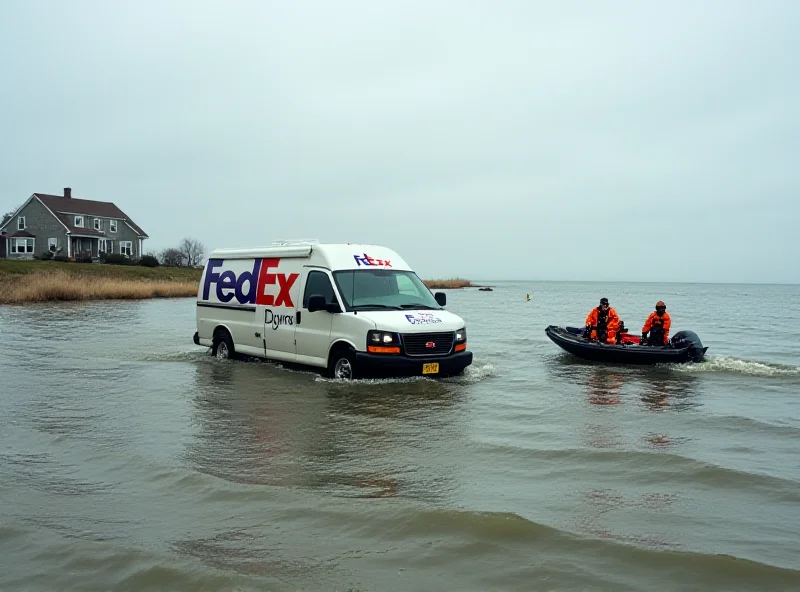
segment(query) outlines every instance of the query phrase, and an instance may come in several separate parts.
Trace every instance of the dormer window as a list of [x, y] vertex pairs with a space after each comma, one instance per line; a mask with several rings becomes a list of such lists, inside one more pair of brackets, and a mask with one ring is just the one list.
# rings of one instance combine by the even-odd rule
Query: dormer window
[[77, 214], [74, 218], [74, 226], [77, 227], [83, 228], [84, 226], [84, 216], [77, 216]]
[[114, 219], [110, 220], [109, 219], [110, 231], [111, 232], [117, 232], [117, 220], [112, 220]]
[[99, 218], [94, 218], [94, 228], [95, 230], [102, 231], [102, 220]]
[[26, 220], [24, 216], [19, 216], [18, 219], [18, 230], [24, 230], [26, 227]]

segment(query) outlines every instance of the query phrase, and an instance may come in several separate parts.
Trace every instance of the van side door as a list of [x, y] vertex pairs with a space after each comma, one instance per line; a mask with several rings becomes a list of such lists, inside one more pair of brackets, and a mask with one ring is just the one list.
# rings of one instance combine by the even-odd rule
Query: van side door
[[297, 362], [322, 367], [326, 366], [333, 318], [333, 314], [325, 310], [317, 310], [309, 313], [308, 306], [310, 295], [322, 295], [328, 304], [335, 303], [340, 305], [334, 291], [331, 277], [327, 269], [305, 268], [302, 280], [301, 290], [303, 297], [298, 309], [298, 319], [295, 329]]
[[295, 340], [295, 322], [299, 304], [300, 292], [299, 280], [302, 270], [293, 259], [266, 258], [262, 260], [256, 294], [256, 307], [260, 325], [263, 329], [262, 336], [265, 357], [272, 359], [292, 362], [296, 360]]

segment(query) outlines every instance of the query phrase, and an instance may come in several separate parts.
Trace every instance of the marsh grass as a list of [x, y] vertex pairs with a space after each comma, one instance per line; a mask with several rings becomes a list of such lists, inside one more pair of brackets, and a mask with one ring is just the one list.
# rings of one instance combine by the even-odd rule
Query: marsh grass
[[22, 304], [55, 301], [101, 300], [115, 299], [132, 300], [155, 298], [190, 297], [196, 295], [200, 272], [196, 270], [153, 269], [92, 264], [66, 264], [35, 262], [1, 262], [0, 267], [0, 304]]
[[454, 279], [424, 280], [423, 283], [430, 289], [458, 289], [462, 288], [475, 287], [470, 280], [455, 278]]
[[[121, 299], [135, 300], [155, 298], [191, 297], [196, 296], [202, 269], [194, 269], [163, 267], [150, 268], [133, 265], [129, 266], [33, 261], [0, 260], [0, 304], [20, 304], [56, 301], [97, 300]], [[453, 278], [449, 279], [423, 280], [428, 289], [455, 289], [480, 287], [465, 279]]]

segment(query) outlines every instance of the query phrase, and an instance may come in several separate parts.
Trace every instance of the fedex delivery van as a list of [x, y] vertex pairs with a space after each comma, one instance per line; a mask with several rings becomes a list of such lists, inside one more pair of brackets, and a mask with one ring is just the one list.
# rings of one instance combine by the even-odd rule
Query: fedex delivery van
[[466, 325], [460, 317], [445, 310], [446, 296], [440, 292], [433, 295], [407, 263], [395, 252], [382, 246], [354, 244], [321, 244], [317, 241], [281, 241], [266, 247], [239, 249], [218, 249], [211, 253], [203, 272], [197, 295], [195, 344], [207, 346], [217, 358], [229, 358], [237, 353], [320, 368], [329, 377], [345, 379], [380, 376], [448, 376], [462, 373], [472, 362], [472, 353], [467, 350]]

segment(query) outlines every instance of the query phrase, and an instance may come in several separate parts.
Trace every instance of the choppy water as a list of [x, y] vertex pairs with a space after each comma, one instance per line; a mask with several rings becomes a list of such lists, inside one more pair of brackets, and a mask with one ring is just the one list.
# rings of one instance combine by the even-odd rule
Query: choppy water
[[[259, 362], [218, 362], [192, 344], [193, 300], [0, 307], [0, 590], [708, 590], [798, 590], [800, 579], [800, 286], [607, 285], [570, 283], [508, 283], [491, 292], [450, 292], [448, 308], [466, 317], [475, 363], [465, 378], [440, 382], [425, 379], [345, 384]], [[546, 339], [543, 329], [549, 323], [579, 325], [601, 296], [608, 296], [627, 325], [637, 331], [657, 299], [666, 300], [675, 329], [694, 329], [709, 347], [709, 361], [693, 367], [610, 368], [573, 360]]]

